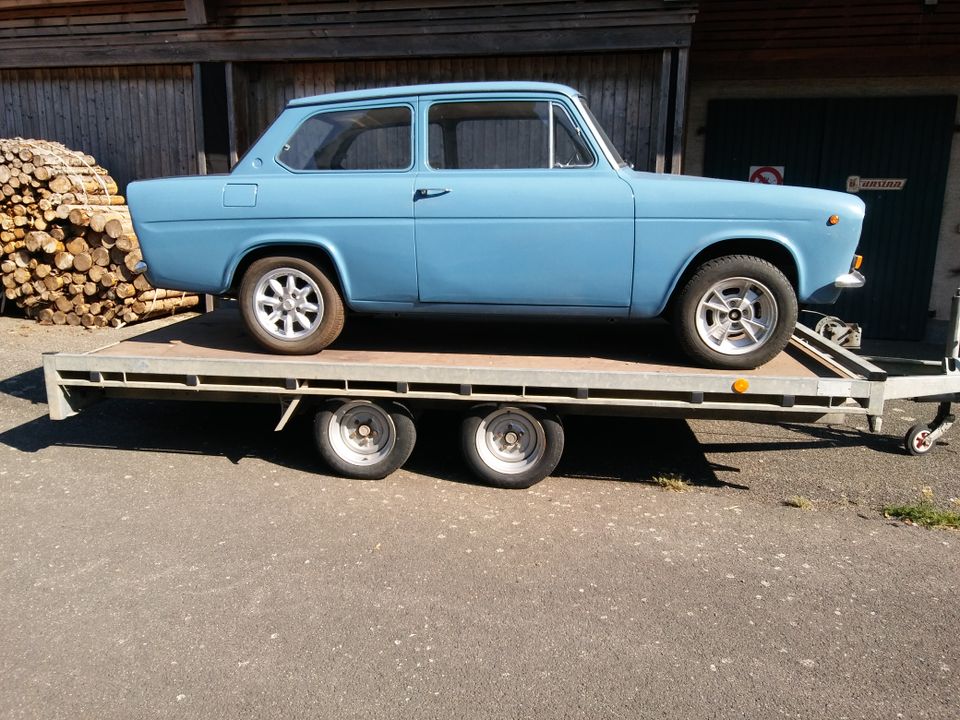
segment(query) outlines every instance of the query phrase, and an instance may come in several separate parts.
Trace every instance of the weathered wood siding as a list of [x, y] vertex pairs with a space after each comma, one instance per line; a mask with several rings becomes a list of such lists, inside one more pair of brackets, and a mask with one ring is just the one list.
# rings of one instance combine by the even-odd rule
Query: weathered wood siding
[[465, 0], [371, 0], [363, 3], [350, 0], [153, 0], [0, 0], [0, 67], [135, 64], [298, 59], [544, 53], [687, 47], [697, 5], [693, 0], [500, 0], [494, 3]]
[[166, 65], [145, 67], [0, 70], [0, 137], [31, 137], [59, 141], [69, 147], [92, 154], [113, 176], [122, 188], [132, 179], [192, 173], [197, 172], [197, 151], [194, 124], [193, 76], [191, 65]]
[[693, 72], [698, 79], [745, 77], [829, 77], [933, 75], [960, 73], [960, 1], [941, 0], [934, 6], [925, 8], [921, 0], [785, 0], [778, 2], [763, 0], [710, 0], [702, 3], [694, 28], [692, 58]]
[[[419, 59], [379, 61], [245, 64], [234, 66], [234, 91], [238, 122], [236, 144], [241, 154], [292, 98], [362, 88], [435, 82], [499, 80], [528, 80], [558, 82], [577, 88], [587, 97], [589, 105], [623, 154], [640, 169], [656, 169], [658, 164], [658, 137], [668, 134], [667, 104], [661, 102], [660, 88], [664, 53], [659, 52], [524, 57]], [[659, 143], [661, 155], [666, 143]]]

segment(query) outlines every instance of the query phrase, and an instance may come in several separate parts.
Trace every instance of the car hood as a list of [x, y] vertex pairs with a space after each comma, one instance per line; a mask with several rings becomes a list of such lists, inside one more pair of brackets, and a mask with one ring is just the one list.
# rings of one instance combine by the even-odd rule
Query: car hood
[[807, 187], [774, 185], [680, 175], [659, 174], [623, 169], [622, 176], [633, 188], [638, 209], [638, 217], [794, 220], [826, 219], [833, 214], [862, 223], [865, 208], [864, 203], [856, 196], [846, 193]]

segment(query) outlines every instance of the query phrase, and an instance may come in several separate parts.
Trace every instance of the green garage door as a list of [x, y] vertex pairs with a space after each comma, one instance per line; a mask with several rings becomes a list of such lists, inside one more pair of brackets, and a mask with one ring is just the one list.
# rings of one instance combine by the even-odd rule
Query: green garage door
[[956, 106], [956, 96], [937, 97], [783, 100], [773, 99], [711, 101], [708, 112], [705, 175], [740, 180], [749, 180], [751, 169], [763, 166], [783, 167], [783, 183], [844, 191], [853, 188], [866, 204], [867, 212], [861, 244], [867, 285], [860, 290], [846, 291], [835, 307], [815, 308], [861, 324], [869, 338], [914, 340], [922, 338], [926, 324]]

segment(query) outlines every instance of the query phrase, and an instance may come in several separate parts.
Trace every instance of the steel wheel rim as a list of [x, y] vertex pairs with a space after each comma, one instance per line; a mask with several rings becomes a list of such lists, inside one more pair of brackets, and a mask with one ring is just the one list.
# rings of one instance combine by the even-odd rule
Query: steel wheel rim
[[324, 304], [320, 288], [317, 282], [304, 272], [293, 268], [279, 268], [265, 274], [258, 280], [253, 293], [256, 319], [261, 328], [274, 337], [283, 340], [297, 340], [316, 332], [322, 322], [324, 314]]
[[698, 335], [708, 348], [725, 355], [742, 355], [754, 351], [764, 345], [775, 332], [779, 313], [776, 299], [768, 287], [753, 278], [735, 277], [722, 280], [714, 284], [701, 296], [696, 308], [696, 328]]
[[511, 475], [519, 474], [537, 465], [546, 453], [546, 437], [541, 423], [528, 413], [518, 408], [502, 408], [485, 417], [480, 423], [475, 436], [475, 447], [480, 458], [486, 466], [500, 473]]
[[337, 456], [354, 465], [372, 465], [386, 458], [392, 451], [396, 444], [397, 437], [395, 424], [389, 414], [379, 406], [368, 402], [357, 401], [343, 404], [332, 416], [327, 427], [327, 433], [330, 444]]

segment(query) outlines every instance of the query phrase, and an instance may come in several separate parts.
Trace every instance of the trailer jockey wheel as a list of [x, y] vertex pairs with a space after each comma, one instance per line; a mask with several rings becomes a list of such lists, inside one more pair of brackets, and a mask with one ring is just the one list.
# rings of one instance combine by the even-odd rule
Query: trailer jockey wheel
[[484, 481], [496, 487], [510, 489], [528, 488], [550, 474], [556, 467], [563, 451], [564, 439], [563, 428], [556, 416], [538, 408], [526, 408], [507, 406], [492, 409], [487, 406], [473, 409], [462, 423], [462, 447], [465, 458], [472, 471]]
[[320, 455], [334, 472], [343, 476], [362, 479], [381, 479], [402, 466], [410, 456], [416, 441], [416, 429], [411, 416], [403, 406], [393, 403], [380, 404], [363, 400], [350, 400], [329, 402], [315, 415], [314, 438]]
[[922, 456], [932, 450], [936, 442], [935, 439], [930, 440], [931, 430], [927, 424], [918, 424], [910, 428], [905, 437], [904, 444], [906, 449], [910, 455], [917, 456]]

